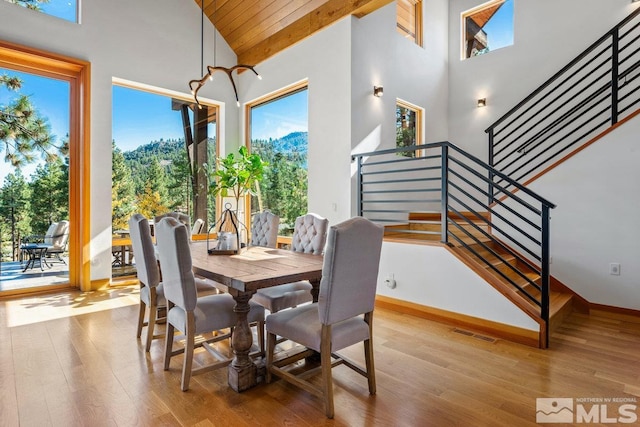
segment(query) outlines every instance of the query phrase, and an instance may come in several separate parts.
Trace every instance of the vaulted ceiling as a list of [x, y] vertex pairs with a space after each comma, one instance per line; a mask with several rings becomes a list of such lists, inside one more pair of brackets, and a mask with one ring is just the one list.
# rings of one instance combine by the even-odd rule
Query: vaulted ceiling
[[350, 15], [361, 17], [393, 1], [394, 0], [194, 0], [199, 7], [204, 7], [204, 13], [218, 30], [238, 57], [238, 63], [255, 65], [344, 17]]

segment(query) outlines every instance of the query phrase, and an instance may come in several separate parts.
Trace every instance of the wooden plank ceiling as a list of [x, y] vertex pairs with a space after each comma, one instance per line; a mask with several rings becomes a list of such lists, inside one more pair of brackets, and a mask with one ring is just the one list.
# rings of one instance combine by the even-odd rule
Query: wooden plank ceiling
[[194, 0], [200, 8], [204, 2], [204, 12], [239, 58], [237, 63], [255, 65], [340, 19], [349, 15], [361, 17], [393, 1], [394, 0]]

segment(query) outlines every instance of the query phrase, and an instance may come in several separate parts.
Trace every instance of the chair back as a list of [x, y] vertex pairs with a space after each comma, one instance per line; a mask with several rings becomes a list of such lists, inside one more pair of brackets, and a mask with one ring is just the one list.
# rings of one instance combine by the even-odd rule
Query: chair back
[[198, 218], [194, 223], [191, 230], [191, 235], [193, 235], [200, 234], [204, 232], [204, 220], [200, 218]]
[[43, 244], [52, 245], [53, 239], [54, 234], [58, 226], [58, 222], [53, 222], [55, 223], [50, 224], [44, 236]]
[[356, 217], [329, 228], [327, 247], [325, 252], [319, 293], [318, 310], [321, 323], [326, 324], [333, 324], [361, 314], [371, 312], [374, 308], [380, 257], [384, 231], [383, 227], [375, 224], [369, 220], [361, 217]]
[[188, 228], [173, 217], [166, 217], [156, 224], [156, 232], [158, 256], [162, 270], [165, 298], [186, 311], [194, 311], [197, 300], [197, 293], [195, 283], [195, 277], [192, 270], [192, 261], [189, 243]]
[[142, 214], [138, 213], [132, 215], [128, 222], [131, 242], [135, 260], [138, 278], [140, 282], [149, 287], [156, 287], [160, 281], [160, 275], [148, 221]]
[[52, 246], [52, 249], [57, 249], [64, 250], [68, 241], [69, 233], [69, 221], [64, 220], [58, 222], [56, 227], [54, 231], [49, 244]]
[[278, 216], [267, 210], [253, 215], [251, 230], [251, 237], [250, 246], [260, 246], [272, 248], [276, 248], [277, 244], [277, 239], [280, 220]]
[[296, 218], [293, 233], [291, 249], [295, 252], [307, 253], [317, 255], [321, 255], [324, 250], [327, 234], [328, 224], [328, 220], [314, 213], [310, 213]]

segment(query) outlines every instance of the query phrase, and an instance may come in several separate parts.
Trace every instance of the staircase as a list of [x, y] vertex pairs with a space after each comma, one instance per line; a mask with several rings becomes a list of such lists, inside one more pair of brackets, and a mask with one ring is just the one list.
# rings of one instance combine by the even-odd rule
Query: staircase
[[550, 245], [549, 212], [556, 206], [532, 191], [527, 185], [624, 122], [640, 114], [640, 7], [633, 12], [487, 129], [489, 144], [488, 162], [483, 162], [448, 141], [352, 155], [357, 167], [357, 213], [386, 226], [385, 239], [400, 242], [444, 245], [457, 257], [540, 325], [539, 347], [546, 348], [549, 344], [549, 335], [574, 305], [586, 302], [550, 276]]

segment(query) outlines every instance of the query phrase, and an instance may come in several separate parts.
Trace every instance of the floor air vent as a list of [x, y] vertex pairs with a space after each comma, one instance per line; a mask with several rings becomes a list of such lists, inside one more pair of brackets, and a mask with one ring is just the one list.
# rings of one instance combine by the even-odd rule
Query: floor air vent
[[497, 341], [495, 338], [490, 337], [478, 334], [465, 330], [457, 328], [453, 328], [453, 332], [464, 335], [476, 338], [487, 342], [494, 343]]

